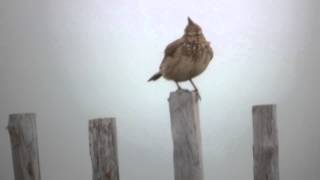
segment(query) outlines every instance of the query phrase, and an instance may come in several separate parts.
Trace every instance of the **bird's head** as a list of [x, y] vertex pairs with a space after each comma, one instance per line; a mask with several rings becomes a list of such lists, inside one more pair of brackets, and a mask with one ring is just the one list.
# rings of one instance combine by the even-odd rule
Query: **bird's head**
[[197, 44], [205, 40], [205, 38], [202, 32], [202, 30], [200, 26], [194, 22], [193, 21], [189, 16], [188, 18], [188, 23], [185, 29], [184, 36], [187, 42], [189, 43], [193, 43]]

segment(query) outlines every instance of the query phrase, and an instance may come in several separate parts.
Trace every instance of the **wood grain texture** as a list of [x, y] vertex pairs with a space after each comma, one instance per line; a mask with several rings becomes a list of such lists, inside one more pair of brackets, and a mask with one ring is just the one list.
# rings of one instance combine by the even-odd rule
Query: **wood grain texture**
[[36, 125], [36, 113], [24, 113], [22, 114], [13, 114], [9, 115], [9, 122], [7, 127], [10, 137], [11, 143], [14, 172], [15, 180], [41, 180], [40, 173], [39, 154], [38, 149], [38, 145]]
[[200, 128], [199, 109], [198, 105], [197, 96], [195, 93], [185, 90], [180, 90], [171, 93], [169, 98], [169, 102], [171, 122], [172, 134], [174, 150], [174, 170], [175, 180], [203, 180], [203, 167], [202, 152], [201, 135]]
[[89, 133], [90, 153], [92, 162], [92, 166], [93, 174], [92, 176], [93, 180], [119, 180], [118, 156], [117, 151], [117, 142], [116, 121], [114, 118], [100, 118], [94, 119], [89, 121]]
[[276, 122], [276, 105], [256, 105], [258, 106], [253, 106], [252, 110], [253, 120], [253, 145], [254, 167], [254, 180], [279, 180], [279, 175], [278, 139], [278, 134]]

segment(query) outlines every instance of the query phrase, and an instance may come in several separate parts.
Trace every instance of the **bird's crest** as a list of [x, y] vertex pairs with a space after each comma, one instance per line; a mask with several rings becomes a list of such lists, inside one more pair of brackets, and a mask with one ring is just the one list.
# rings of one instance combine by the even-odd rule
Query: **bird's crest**
[[188, 18], [188, 23], [185, 29], [185, 33], [190, 32], [196, 32], [201, 31], [201, 27], [197, 24], [189, 17]]

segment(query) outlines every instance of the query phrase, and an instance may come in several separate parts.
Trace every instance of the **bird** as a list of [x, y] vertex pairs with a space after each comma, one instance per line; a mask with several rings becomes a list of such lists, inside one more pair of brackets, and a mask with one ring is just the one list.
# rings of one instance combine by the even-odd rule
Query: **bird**
[[161, 77], [164, 77], [165, 79], [174, 81], [177, 86], [178, 91], [182, 89], [178, 82], [189, 81], [194, 89], [193, 91], [198, 95], [199, 99], [201, 99], [199, 91], [192, 79], [201, 74], [206, 69], [208, 65], [214, 57], [214, 52], [211, 46], [209, 41], [207, 41], [202, 31], [202, 28], [197, 24], [188, 16], [188, 23], [184, 30], [184, 33], [181, 38], [179, 38], [172, 42], [167, 45], [164, 51], [164, 56], [160, 65], [159, 71], [152, 76], [148, 81], [155, 81]]

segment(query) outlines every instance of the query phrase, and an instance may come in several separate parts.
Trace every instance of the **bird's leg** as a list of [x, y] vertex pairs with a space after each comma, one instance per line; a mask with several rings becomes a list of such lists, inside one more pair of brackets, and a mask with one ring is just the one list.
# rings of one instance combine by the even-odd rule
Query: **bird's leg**
[[196, 93], [198, 99], [201, 100], [201, 97], [197, 87], [196, 86], [192, 80], [191, 78], [190, 80], [189, 80], [194, 88], [194, 92]]
[[176, 80], [175, 82], [179, 91], [180, 90], [182, 89]]

